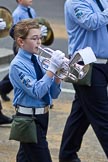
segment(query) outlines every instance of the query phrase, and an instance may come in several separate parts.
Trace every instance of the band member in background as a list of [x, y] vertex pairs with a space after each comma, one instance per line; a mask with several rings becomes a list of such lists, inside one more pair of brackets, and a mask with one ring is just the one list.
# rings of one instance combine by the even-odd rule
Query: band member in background
[[[91, 86], [79, 86], [76, 84], [73, 85], [76, 92], [74, 101], [72, 103], [72, 109], [66, 123], [63, 134], [61, 144], [59, 156], [60, 162], [82, 162], [78, 157], [77, 153], [80, 149], [83, 137], [87, 130], [90, 124], [91, 125], [108, 159], [108, 96], [107, 92], [108, 80], [108, 29], [107, 25], [108, 23], [108, 2], [101, 0], [102, 5], [99, 0], [83, 0], [85, 1], [77, 0], [66, 0], [64, 8], [66, 29], [68, 34], [68, 52], [71, 57], [74, 52], [87, 46], [91, 47], [95, 53], [96, 57], [100, 59], [100, 62], [93, 63], [93, 68], [92, 75]], [[101, 62], [102, 59], [106, 59], [105, 63]]]
[[[10, 124], [12, 121], [13, 120], [9, 117], [8, 117], [2, 113], [2, 109], [3, 109], [1, 101], [0, 102], [0, 125], [3, 124]], [[0, 30], [4, 30], [6, 27], [6, 23], [1, 17], [0, 19]]]

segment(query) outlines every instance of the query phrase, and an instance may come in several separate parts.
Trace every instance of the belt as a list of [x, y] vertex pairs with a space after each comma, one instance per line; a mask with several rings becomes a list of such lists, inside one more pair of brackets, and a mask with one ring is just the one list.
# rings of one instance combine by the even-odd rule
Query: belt
[[97, 59], [97, 61], [93, 63], [95, 63], [102, 64], [100, 63], [104, 64], [108, 63], [108, 59]]
[[[44, 114], [48, 112], [49, 110], [49, 106], [47, 106], [43, 108], [30, 108], [19, 106], [17, 108], [17, 112], [28, 115], [31, 115], [36, 114], [34, 115]], [[34, 109], [34, 114], [33, 112]]]

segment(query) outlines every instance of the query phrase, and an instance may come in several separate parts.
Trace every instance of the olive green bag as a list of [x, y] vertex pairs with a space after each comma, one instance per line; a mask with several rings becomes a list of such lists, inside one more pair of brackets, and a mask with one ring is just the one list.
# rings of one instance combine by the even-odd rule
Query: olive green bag
[[[82, 85], [86, 86], [84, 85], [88, 86], [92, 86], [91, 85], [92, 71], [93, 63], [91, 63], [90, 66], [89, 70], [85, 76], [84, 77], [84, 78], [76, 80], [76, 81], [73, 80], [67, 76], [64, 80], [66, 82], [72, 83], [75, 84], [80, 85], [84, 86]], [[73, 73], [75, 76], [76, 74], [76, 78], [78, 73], [74, 73], [74, 72], [74, 70], [72, 66], [70, 69], [70, 73]]]
[[37, 134], [35, 120], [33, 117], [23, 116], [16, 116], [16, 114], [13, 118], [13, 120], [10, 133], [9, 140], [14, 140], [26, 143], [37, 143]]

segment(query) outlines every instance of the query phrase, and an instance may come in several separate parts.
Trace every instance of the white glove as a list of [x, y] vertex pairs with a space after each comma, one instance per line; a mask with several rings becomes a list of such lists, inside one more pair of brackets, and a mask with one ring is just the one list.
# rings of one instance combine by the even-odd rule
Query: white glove
[[0, 19], [0, 30], [2, 30], [6, 28], [6, 23], [1, 17]]
[[44, 25], [42, 25], [41, 28], [41, 35], [43, 36], [47, 36], [48, 30], [46, 26]]
[[65, 57], [64, 59], [64, 63], [62, 64], [61, 69], [64, 71], [68, 71], [69, 69], [69, 59]]
[[56, 71], [58, 71], [59, 70], [64, 62], [65, 54], [59, 50], [55, 50], [57, 51], [54, 51], [51, 58], [49, 68], [48, 66], [48, 71], [50, 71], [54, 73], [55, 75]]

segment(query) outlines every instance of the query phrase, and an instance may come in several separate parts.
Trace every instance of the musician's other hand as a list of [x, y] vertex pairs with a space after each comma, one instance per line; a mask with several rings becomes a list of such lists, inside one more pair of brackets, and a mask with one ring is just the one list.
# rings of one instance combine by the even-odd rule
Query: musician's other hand
[[61, 67], [61, 71], [65, 71], [64, 72], [69, 70], [69, 67], [68, 63], [63, 63]]
[[1, 17], [0, 19], [0, 30], [2, 30], [6, 28], [6, 23]]
[[57, 50], [55, 51], [54, 51], [51, 58], [49, 68], [48, 66], [48, 71], [50, 71], [54, 73], [55, 74], [58, 69], [60, 69], [64, 62], [65, 55], [62, 51], [58, 50]]
[[70, 64], [69, 63], [69, 59], [65, 57], [64, 58], [64, 63]]
[[41, 35], [44, 36], [42, 37], [47, 36], [48, 32], [48, 30], [46, 26], [44, 25], [42, 25], [41, 28]]

